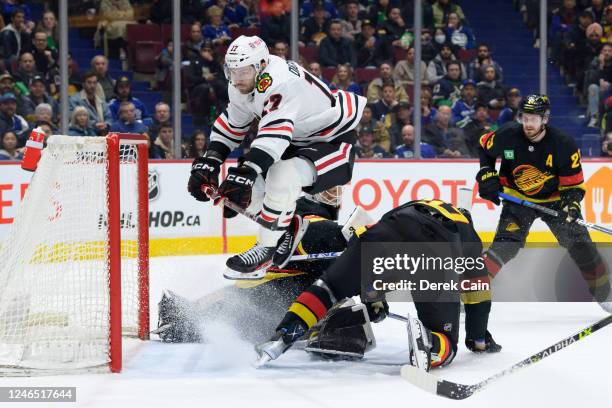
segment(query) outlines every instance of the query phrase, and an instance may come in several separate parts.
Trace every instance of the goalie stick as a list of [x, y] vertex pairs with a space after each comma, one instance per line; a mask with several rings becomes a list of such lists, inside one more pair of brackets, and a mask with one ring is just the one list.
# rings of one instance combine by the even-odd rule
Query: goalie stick
[[[499, 196], [505, 200], [527, 207], [537, 210], [551, 216], [556, 217], [560, 217], [561, 215], [558, 211], [545, 207], [529, 201], [521, 199], [505, 193], [501, 192], [500, 191]], [[605, 227], [588, 222], [581, 219], [576, 219], [575, 222], [588, 228], [601, 232], [612, 235], [612, 230]]]
[[400, 376], [414, 385], [428, 392], [433, 393], [448, 398], [458, 400], [466, 399], [475, 393], [482, 390], [492, 382], [502, 377], [512, 373], [522, 368], [529, 366], [574, 343], [585, 338], [600, 329], [612, 323], [612, 313], [606, 317], [596, 322], [576, 333], [557, 342], [543, 350], [530, 356], [508, 368], [476, 384], [468, 385], [440, 379], [430, 373], [409, 365], [402, 366]]

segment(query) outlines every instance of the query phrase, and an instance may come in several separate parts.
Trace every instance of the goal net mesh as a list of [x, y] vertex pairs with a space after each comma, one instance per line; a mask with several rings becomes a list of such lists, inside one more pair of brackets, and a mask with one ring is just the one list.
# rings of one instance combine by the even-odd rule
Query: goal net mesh
[[123, 335], [136, 335], [138, 328], [139, 295], [138, 280], [138, 241], [137, 147], [133, 144], [120, 144], [120, 186], [109, 185], [107, 173], [107, 143], [105, 137], [83, 137], [51, 136], [10, 230], [0, 249], [0, 373], [35, 370], [54, 370], [63, 371], [107, 366], [109, 362], [109, 323], [108, 196], [120, 193], [121, 211], [121, 239], [122, 329]]

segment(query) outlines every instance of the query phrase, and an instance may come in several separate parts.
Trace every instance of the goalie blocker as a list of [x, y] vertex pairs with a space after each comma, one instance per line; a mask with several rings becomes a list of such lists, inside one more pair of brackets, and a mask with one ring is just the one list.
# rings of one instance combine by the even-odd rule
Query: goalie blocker
[[[257, 346], [260, 365], [279, 356], [301, 338], [306, 338], [308, 351], [330, 356], [359, 357], [376, 344], [370, 336], [369, 321], [381, 321], [388, 312], [383, 292], [378, 299], [362, 299], [370, 317], [361, 320], [363, 310], [346, 303], [345, 299], [361, 294], [360, 262], [362, 242], [455, 242], [458, 246], [458, 256], [478, 258], [482, 251], [482, 244], [473, 226], [469, 213], [438, 200], [409, 202], [386, 213], [377, 224], [359, 229], [349, 242], [347, 249], [317, 281], [300, 294], [290, 307], [270, 340]], [[475, 352], [495, 352], [501, 350], [487, 330], [491, 299], [490, 290], [474, 290], [456, 294], [456, 300], [449, 302], [419, 301], [419, 292], [413, 292], [418, 319], [409, 318], [409, 334], [412, 353], [410, 358], [416, 366], [419, 358], [423, 369], [449, 364], [456, 354], [459, 334], [459, 296], [464, 301], [466, 313], [466, 347]], [[464, 272], [461, 278], [472, 283], [489, 283], [487, 269], [475, 269]], [[345, 338], [349, 335], [355, 336], [350, 339]], [[424, 255], [437, 256], [433, 253]], [[340, 300], [340, 305], [333, 306]]]

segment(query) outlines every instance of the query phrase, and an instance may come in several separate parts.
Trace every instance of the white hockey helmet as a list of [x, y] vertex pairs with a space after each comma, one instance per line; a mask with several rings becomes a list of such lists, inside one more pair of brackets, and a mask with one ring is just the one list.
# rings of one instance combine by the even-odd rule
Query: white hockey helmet
[[255, 75], [259, 75], [262, 70], [262, 62], [269, 63], [269, 51], [265, 42], [257, 36], [247, 36], [241, 35], [230, 44], [226, 53], [225, 58], [224, 70], [227, 79], [231, 81], [231, 77], [230, 73], [234, 70], [252, 65], [255, 69]]

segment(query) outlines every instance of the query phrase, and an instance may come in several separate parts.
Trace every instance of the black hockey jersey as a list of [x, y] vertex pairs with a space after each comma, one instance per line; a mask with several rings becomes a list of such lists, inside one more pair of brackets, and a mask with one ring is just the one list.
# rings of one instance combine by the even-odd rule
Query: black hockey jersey
[[553, 126], [547, 126], [544, 138], [539, 143], [532, 143], [526, 137], [523, 131], [522, 125], [516, 122], [509, 122], [493, 132], [484, 134], [480, 139], [480, 167], [488, 166], [494, 168], [497, 157], [501, 157], [501, 166], [499, 171], [500, 179], [506, 193], [526, 200], [537, 202], [549, 202], [559, 200], [561, 191], [572, 189], [582, 199], [584, 192], [584, 179], [581, 164], [581, 157], [580, 152], [573, 138]]

